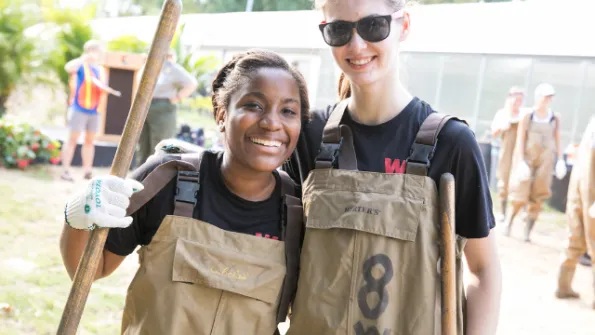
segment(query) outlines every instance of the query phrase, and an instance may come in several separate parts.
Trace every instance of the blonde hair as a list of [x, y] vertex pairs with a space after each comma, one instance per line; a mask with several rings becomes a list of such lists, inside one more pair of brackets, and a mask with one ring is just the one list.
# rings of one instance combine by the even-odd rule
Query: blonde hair
[[103, 49], [103, 45], [101, 41], [95, 40], [90, 40], [86, 42], [83, 47], [83, 52], [86, 53], [92, 52], [95, 51], [102, 51]]
[[[338, 87], [338, 94], [340, 99], [343, 100], [351, 96], [351, 85], [349, 80], [342, 71], [339, 78]], [[413, 0], [383, 0], [395, 11], [401, 10], [401, 9], [412, 5], [417, 2]], [[323, 11], [325, 7], [329, 1], [340, 1], [338, 0], [315, 0], [315, 9]]]

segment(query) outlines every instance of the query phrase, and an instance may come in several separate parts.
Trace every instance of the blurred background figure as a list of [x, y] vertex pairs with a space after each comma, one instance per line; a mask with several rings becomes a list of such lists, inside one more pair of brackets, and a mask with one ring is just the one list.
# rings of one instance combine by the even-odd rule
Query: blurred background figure
[[510, 190], [511, 210], [506, 218], [504, 234], [509, 235], [515, 217], [523, 206], [527, 205], [527, 212], [524, 236], [526, 242], [530, 241], [530, 234], [539, 215], [544, 201], [551, 197], [552, 173], [555, 167], [557, 179], [563, 179], [566, 173], [566, 168], [560, 143], [560, 117], [552, 112], [550, 107], [555, 91], [551, 84], [543, 83], [535, 88], [533, 110], [529, 113], [524, 114], [520, 121], [515, 148], [514, 161], [510, 184]]
[[177, 125], [177, 104], [183, 99], [191, 95], [196, 89], [198, 85], [197, 80], [181, 66], [177, 64], [174, 50], [170, 49], [157, 82], [147, 116], [139, 139], [137, 157], [137, 166], [141, 165], [152, 154], [153, 150], [158, 143], [164, 139], [175, 137]]
[[524, 91], [518, 87], [512, 87], [509, 91], [503, 108], [497, 111], [492, 122], [491, 130], [492, 130], [492, 138], [501, 137], [498, 160], [497, 179], [497, 190], [501, 203], [502, 211], [500, 220], [504, 221], [506, 213], [506, 207], [507, 203], [509, 178], [512, 165], [513, 154], [515, 146], [520, 116], [520, 107], [522, 106], [524, 98]]
[[[593, 116], [582, 138], [575, 163], [571, 173], [567, 197], [566, 215], [569, 228], [569, 235], [564, 257], [558, 272], [558, 287], [556, 291], [556, 297], [562, 299], [572, 299], [579, 298], [579, 294], [570, 288], [573, 281], [577, 263], [587, 250], [593, 255], [595, 251], [595, 218], [590, 215], [589, 210], [591, 206], [595, 206], [595, 116]], [[593, 292], [595, 292], [595, 267], [591, 258], [591, 268], [593, 272]], [[595, 309], [595, 296], [592, 303], [592, 308]]]
[[85, 179], [91, 179], [94, 156], [94, 139], [99, 126], [98, 106], [103, 92], [109, 93], [119, 97], [121, 93], [109, 87], [104, 83], [105, 79], [104, 71], [100, 64], [103, 58], [104, 46], [100, 41], [90, 40], [84, 44], [82, 55], [68, 62], [65, 66], [65, 70], [71, 77], [70, 83], [71, 95], [69, 100], [68, 123], [69, 136], [63, 148], [62, 155], [63, 172], [61, 178], [68, 181], [74, 181], [69, 171], [80, 133], [85, 131], [85, 138], [81, 149], [82, 163]]

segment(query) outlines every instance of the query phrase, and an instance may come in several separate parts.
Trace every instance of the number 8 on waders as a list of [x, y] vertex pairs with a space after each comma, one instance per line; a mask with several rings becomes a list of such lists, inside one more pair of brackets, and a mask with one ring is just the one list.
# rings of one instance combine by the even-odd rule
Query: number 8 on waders
[[455, 237], [454, 176], [449, 173], [442, 175], [438, 186], [428, 175], [439, 132], [447, 122], [463, 122], [453, 117], [438, 113], [431, 113], [422, 124], [410, 152], [404, 174], [385, 174], [358, 170], [351, 130], [340, 123], [349, 100], [344, 100], [335, 107], [324, 129], [322, 142], [315, 169], [310, 172], [302, 187], [305, 229], [301, 254], [299, 284], [292, 309], [291, 324], [287, 335], [317, 334], [332, 335], [418, 335], [464, 335], [464, 301], [462, 279], [462, 255], [465, 239]]

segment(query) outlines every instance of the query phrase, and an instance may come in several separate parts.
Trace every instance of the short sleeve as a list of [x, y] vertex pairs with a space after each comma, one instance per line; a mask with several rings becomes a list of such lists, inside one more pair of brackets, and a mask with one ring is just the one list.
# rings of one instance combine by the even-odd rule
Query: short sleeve
[[[106, 240], [105, 249], [119, 256], [126, 256], [132, 253], [136, 247], [144, 242], [146, 231], [154, 228], [155, 224], [159, 225], [159, 222], [153, 222], [151, 219], [158, 216], [153, 213], [156, 209], [147, 203], [138, 210], [131, 214], [133, 221], [131, 225], [125, 228], [114, 228], [110, 229]], [[131, 173], [129, 177], [138, 181], [142, 182], [147, 176], [151, 172], [158, 166], [173, 158], [174, 160], [174, 156], [152, 156], [142, 165]]]
[[456, 122], [452, 122], [449, 126], [458, 128], [450, 154], [450, 165], [449, 169], [455, 178], [455, 191], [456, 233], [462, 237], [471, 238], [483, 238], [488, 236], [491, 229], [495, 227], [495, 221], [493, 213], [493, 206], [486, 169], [481, 150], [471, 129]]

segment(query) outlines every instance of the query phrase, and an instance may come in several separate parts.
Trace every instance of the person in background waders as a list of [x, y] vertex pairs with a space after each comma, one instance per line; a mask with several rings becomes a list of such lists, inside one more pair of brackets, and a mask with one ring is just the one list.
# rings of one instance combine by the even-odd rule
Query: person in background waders
[[[574, 299], [579, 298], [579, 294], [573, 290], [571, 286], [577, 264], [582, 254], [588, 250], [592, 256], [595, 252], [595, 117], [593, 115], [580, 143], [577, 157], [571, 173], [567, 196], [566, 212], [569, 228], [569, 237], [563, 260], [560, 266], [558, 276], [558, 287], [555, 294], [558, 299]], [[593, 291], [595, 295], [595, 261], [591, 260], [591, 267], [593, 274]], [[595, 297], [591, 306], [595, 310]]]
[[501, 221], [505, 219], [507, 203], [509, 178], [512, 165], [513, 154], [516, 141], [519, 119], [520, 121], [520, 108], [522, 105], [524, 97], [524, 91], [517, 87], [512, 87], [509, 91], [504, 108], [497, 111], [492, 123], [492, 137], [500, 137], [501, 139], [499, 151], [499, 155], [497, 173], [497, 185], [498, 193], [501, 203], [501, 208], [502, 212]]
[[510, 183], [510, 192], [509, 196], [512, 208], [507, 217], [503, 235], [509, 236], [514, 219], [523, 206], [527, 205], [527, 214], [524, 232], [524, 240], [529, 243], [531, 232], [540, 213], [543, 201], [551, 197], [551, 186], [554, 169], [557, 178], [562, 179], [567, 172], [560, 143], [560, 117], [552, 112], [550, 105], [555, 93], [554, 88], [546, 82], [537, 86], [534, 95], [535, 102], [532, 112], [523, 114], [519, 127], [513, 162], [513, 168]]
[[296, 146], [302, 123], [308, 116], [309, 103], [305, 79], [278, 55], [267, 51], [254, 50], [235, 55], [219, 72], [213, 83], [213, 106], [218, 128], [226, 138], [224, 151], [187, 153], [174, 146], [165, 146], [166, 150], [175, 154], [155, 154], [134, 172], [132, 179], [123, 179], [112, 176], [95, 177], [85, 191], [69, 200], [65, 208], [65, 224], [61, 241], [63, 259], [70, 276], [74, 275], [88, 237], [88, 231], [96, 227], [111, 227], [95, 279], [109, 276], [138, 245], [140, 267], [128, 289], [122, 323], [122, 334], [258, 335], [275, 333], [279, 322], [285, 322], [296, 288], [300, 238], [302, 234], [302, 206], [296, 194], [296, 186], [286, 173], [277, 169], [291, 154]]
[[[441, 333], [441, 295], [439, 264], [439, 216], [438, 181], [444, 173], [452, 173], [455, 178], [457, 252], [458, 334], [495, 334], [499, 310], [501, 283], [501, 271], [492, 229], [495, 225], [487, 175], [479, 146], [472, 132], [464, 122], [435, 112], [428, 104], [407, 92], [399, 80], [399, 49], [410, 30], [410, 17], [402, 0], [334, 0], [318, 2], [326, 21], [319, 25], [324, 41], [329, 44], [336, 63], [343, 73], [339, 90], [341, 102], [322, 111], [315, 111], [310, 122], [305, 125], [295, 154], [284, 167], [296, 181], [301, 181], [306, 227], [301, 256], [298, 289], [291, 313], [288, 335], [372, 334], [428, 335]], [[471, 279], [465, 291], [461, 274], [463, 253], [466, 258]]]

